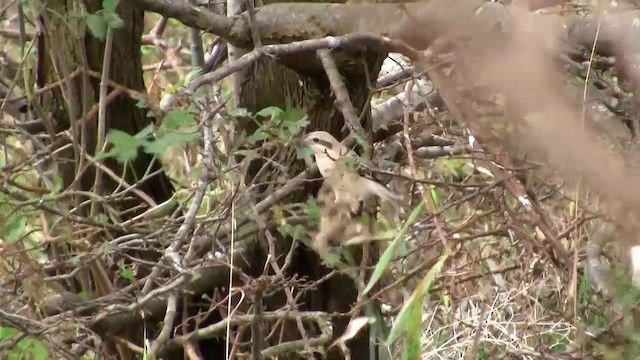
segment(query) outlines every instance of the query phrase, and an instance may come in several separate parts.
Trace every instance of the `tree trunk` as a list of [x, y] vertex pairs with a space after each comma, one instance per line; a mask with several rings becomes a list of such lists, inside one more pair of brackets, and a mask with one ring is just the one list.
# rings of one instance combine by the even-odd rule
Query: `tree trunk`
[[[78, 6], [84, 6], [88, 12], [93, 13], [101, 8], [101, 0], [52, 0], [47, 2], [47, 11], [41, 14], [42, 33], [38, 46], [38, 87], [52, 84], [85, 67], [97, 74], [102, 72], [105, 43], [86, 32], [83, 22], [76, 19], [77, 15], [68, 10]], [[114, 31], [109, 73], [111, 81], [127, 88], [142, 92], [146, 90], [144, 84], [140, 51], [144, 12], [122, 2], [118, 7], [118, 14], [122, 19], [125, 26]], [[100, 79], [85, 73], [63, 82], [61, 87], [52, 91], [53, 96], [47, 108], [53, 110], [53, 118], [58, 128], [67, 129], [70, 123], [76, 122], [93, 107], [97, 105]], [[108, 104], [106, 110], [106, 129], [117, 129], [134, 135], [154, 120], [147, 116], [147, 110], [136, 106], [137, 100], [121, 94]], [[145, 179], [138, 188], [142, 190], [158, 203], [171, 197], [173, 188], [163, 172]], [[94, 155], [97, 138], [97, 126], [96, 115], [85, 121], [85, 128], [82, 134], [75, 134], [74, 138], [89, 154]], [[152, 162], [152, 155], [141, 152], [129, 167], [123, 178], [130, 184], [134, 184], [140, 179]], [[78, 154], [75, 150], [72, 157], [66, 158], [62, 172], [65, 187], [72, 185], [77, 176]], [[82, 190], [90, 190], [93, 185], [94, 166], [90, 166], [80, 173], [79, 180]], [[104, 163], [118, 175], [123, 175], [123, 167], [114, 160], [110, 159]], [[119, 185], [113, 179], [106, 177], [106, 193]], [[151, 166], [151, 173], [160, 169], [160, 164], [155, 160]], [[66, 17], [53, 16], [55, 12]]]
[[[47, 11], [41, 13], [42, 34], [38, 43], [38, 85], [42, 87], [64, 79], [62, 86], [54, 90], [51, 97], [42, 99], [45, 109], [51, 111], [58, 129], [66, 129], [98, 104], [99, 80], [85, 72], [72, 78], [67, 78], [78, 69], [87, 68], [98, 73], [102, 71], [105, 43], [85, 33], [85, 27], [70, 10], [84, 5], [91, 14], [100, 8], [101, 0], [50, 0], [47, 4]], [[334, 99], [328, 80], [315, 55], [311, 54], [288, 59], [283, 63], [270, 59], [262, 59], [244, 71], [239, 106], [255, 112], [268, 106], [299, 107], [308, 115], [310, 123], [308, 130], [325, 130], [342, 139], [346, 133], [341, 133], [344, 123], [342, 115], [333, 104]], [[111, 58], [110, 77], [112, 81], [134, 90], [144, 91], [139, 47], [143, 21], [143, 12], [132, 8], [128, 2], [120, 2], [117, 10], [124, 23], [124, 27], [115, 31]], [[339, 53], [333, 55], [352, 58], [350, 62], [338, 61], [346, 66], [339, 68], [356, 111], [365, 114], [361, 117], [364, 129], [370, 132], [369, 87], [374, 82], [386, 54], [370, 50], [357, 53]], [[92, 192], [95, 171], [80, 155], [82, 150], [94, 155], [97, 141], [96, 115], [85, 122], [83, 131], [74, 133], [73, 137], [79, 147], [61, 153], [57, 163], [62, 164], [60, 170], [64, 186]], [[329, 312], [348, 312], [357, 296], [356, 286], [346, 277], [334, 277], [306, 295], [298, 305], [300, 310], [319, 310]], [[153, 121], [145, 115], [147, 110], [136, 107], [136, 101], [124, 96], [119, 96], [107, 106], [106, 128], [121, 130], [133, 135]], [[297, 251], [293, 264], [288, 269], [287, 276], [296, 275], [315, 282], [329, 271], [322, 267], [318, 256], [312, 250], [304, 248]], [[138, 188], [159, 202], [169, 198], [173, 189], [163, 172], [142, 182]], [[150, 156], [141, 152], [122, 177], [130, 184], [135, 184], [153, 160]], [[297, 175], [305, 166], [303, 162], [295, 159], [295, 148], [288, 146], [279, 162], [286, 166], [288, 178]], [[369, 358], [368, 334], [364, 332], [350, 343], [351, 352], [359, 358]], [[250, 168], [247, 180], [265, 184], [280, 175], [274, 167], [259, 179], [253, 179], [264, 164], [256, 162]], [[302, 202], [315, 193], [319, 184], [315, 183], [289, 197], [288, 202]], [[212, 358], [222, 358], [224, 354], [217, 341], [214, 349], [201, 342], [201, 351]], [[274, 310], [286, 305], [284, 296], [267, 299], [265, 311]], [[280, 238], [276, 258], [283, 260], [291, 245], [290, 239]], [[344, 331], [348, 318], [334, 319], [334, 339]], [[130, 209], [140, 202], [134, 198], [116, 203], [118, 210]], [[108, 193], [119, 185], [104, 174], [103, 193]], [[240, 121], [239, 130], [251, 134], [255, 129], [254, 122]], [[264, 252], [257, 251], [255, 257], [249, 260], [259, 269], [264, 262]], [[300, 338], [296, 326], [287, 326], [285, 339]], [[122, 166], [111, 160], [103, 162], [118, 175], [123, 174]], [[335, 348], [328, 358], [337, 359], [342, 358], [342, 354]], [[258, 197], [262, 198], [269, 192], [269, 188], [259, 187]], [[159, 169], [159, 163], [153, 162], [151, 172]], [[80, 204], [87, 199], [78, 197], [74, 204]], [[86, 215], [89, 210], [89, 205], [80, 209]], [[259, 245], [267, 242], [257, 240]], [[288, 358], [298, 358], [295, 354]]]
[[[301, 108], [310, 121], [306, 131], [325, 130], [340, 140], [349, 134], [341, 131], [345, 123], [342, 115], [334, 104], [335, 100], [326, 74], [314, 52], [278, 60], [266, 58], [243, 70], [240, 76], [242, 82], [239, 107], [244, 108], [254, 113], [268, 106], [277, 106], [283, 109], [294, 107]], [[371, 50], [358, 53], [331, 52], [338, 64], [344, 64], [339, 69], [357, 113], [367, 134], [371, 134], [371, 118], [369, 105], [370, 89], [375, 82], [386, 54]], [[355, 301], [358, 292], [352, 280], [343, 274], [323, 283], [301, 299], [300, 310], [306, 310], [348, 313]], [[329, 273], [316, 253], [303, 246], [297, 250], [295, 260], [285, 275], [302, 277], [314, 282]], [[283, 175], [280, 169], [260, 161], [254, 161], [248, 170], [247, 181], [256, 184], [270, 184]], [[295, 147], [289, 146], [283, 153], [287, 154], [276, 160], [287, 170], [287, 178], [294, 177], [305, 168], [304, 162], [296, 159]], [[361, 359], [369, 359], [369, 345], [368, 332], [364, 331], [349, 343], [351, 353]], [[294, 193], [286, 200], [292, 203], [305, 201], [308, 197], [316, 195], [320, 182], [307, 185], [304, 191]], [[291, 245], [291, 239], [280, 237], [276, 255], [272, 254], [283, 263]], [[286, 305], [286, 297], [281, 293], [267, 302], [265, 311], [274, 310]], [[334, 339], [341, 335], [346, 328], [349, 318], [343, 317], [333, 320]], [[286, 328], [285, 341], [299, 339], [300, 335], [295, 322], [291, 321]], [[244, 121], [240, 129], [250, 135], [257, 127], [253, 121]], [[335, 346], [328, 355], [328, 359], [343, 359], [341, 351]], [[268, 166], [270, 170], [258, 180], [253, 178], [263, 166]], [[259, 189], [258, 199], [262, 199], [270, 192], [266, 186]], [[266, 244], [267, 240], [258, 235], [257, 244]], [[252, 261], [264, 263], [265, 259], [255, 259]], [[266, 1], [265, 5], [283, 1]], [[301, 358], [294, 354], [290, 358]]]
[[[102, 8], [102, 0], [48, 0], [42, 9], [32, 8], [39, 17], [40, 34], [38, 39], [37, 72], [36, 85], [41, 88], [61, 81], [59, 86], [44, 94], [40, 102], [45, 113], [50, 113], [56, 131], [66, 130], [85, 116], [84, 126], [71, 131], [74, 145], [60, 152], [55, 159], [64, 189], [69, 189], [110, 194], [123, 184], [102, 172], [102, 189], [94, 189], [95, 168], [82, 154], [95, 155], [97, 140], [97, 107], [99, 100], [100, 73], [103, 69], [105, 42], [94, 37], [86, 29], [85, 23], [86, 15], [79, 16], [78, 11], [84, 9], [91, 14]], [[133, 8], [128, 1], [121, 1], [116, 11], [123, 21], [124, 27], [114, 30], [110, 60], [109, 78], [112, 82], [136, 91], [145, 93], [140, 50], [144, 11]], [[140, 151], [137, 158], [124, 167], [111, 158], [101, 162], [129, 184], [144, 192], [158, 204], [172, 197], [172, 186], [158, 162], [153, 160], [152, 156]], [[106, 131], [117, 129], [133, 135], [137, 133], [154, 120], [146, 115], [148, 110], [137, 106], [137, 101], [122, 93], [106, 105]], [[84, 271], [77, 279], [79, 283], [62, 285], [72, 292], [86, 291], [89, 296], [103, 296], [113, 290], [114, 271], [99, 260], [91, 263], [90, 276]], [[114, 209], [123, 222], [140, 211], [141, 198], [129, 195], [113, 202], [99, 204], [97, 214], [104, 215], [108, 208]], [[91, 204], [88, 197], [78, 195], [66, 205], [80, 216], [89, 216]], [[64, 243], [58, 243], [50, 248], [50, 256], [56, 256], [60, 262], [69, 258], [79, 251]], [[106, 234], [106, 232], [92, 238], [91, 248], [99, 249], [107, 236], [118, 236], [122, 234]], [[75, 225], [61, 221], [53, 232], [68, 232]], [[72, 142], [58, 134], [56, 144], [63, 145]], [[151, 174], [158, 171], [156, 175], [140, 180], [147, 171]], [[130, 329], [130, 334], [141, 334], [142, 330]], [[113, 348], [107, 344], [107, 352], [113, 354]], [[120, 351], [120, 358], [127, 358], [126, 354]], [[93, 116], [86, 117], [93, 107]]]

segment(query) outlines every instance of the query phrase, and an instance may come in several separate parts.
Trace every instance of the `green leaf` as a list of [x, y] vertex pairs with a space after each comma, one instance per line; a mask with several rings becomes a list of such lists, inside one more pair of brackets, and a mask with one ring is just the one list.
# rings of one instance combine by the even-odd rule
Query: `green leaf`
[[8, 327], [0, 326], [0, 340], [4, 340], [9, 339], [14, 336], [18, 333], [18, 330], [14, 328], [10, 327]]
[[120, 130], [115, 129], [111, 129], [108, 134], [109, 142], [112, 146], [111, 150], [107, 154], [107, 156], [113, 156], [121, 163], [133, 160], [137, 155], [138, 148], [144, 143], [144, 141]]
[[63, 190], [64, 186], [63, 180], [61, 176], [54, 176], [53, 179], [53, 185], [52, 194], [58, 194]]
[[97, 38], [101, 40], [105, 40], [107, 31], [107, 23], [104, 17], [99, 12], [95, 14], [89, 14], [86, 19], [86, 23], [92, 35]]
[[107, 216], [108, 215], [103, 213], [99, 213], [95, 215], [94, 220], [96, 222], [101, 224], [105, 224], [105, 225], [109, 223], [109, 217]]
[[351, 169], [356, 168], [358, 160], [355, 156], [344, 156], [343, 159], [343, 163], [344, 163], [346, 167], [351, 168]]
[[304, 111], [303, 113], [301, 109], [295, 108], [290, 108], [285, 110], [281, 113], [280, 118], [283, 122], [296, 123], [303, 119], [305, 116]]
[[178, 128], [185, 125], [190, 125], [194, 123], [194, 114], [192, 110], [180, 109], [169, 111], [162, 121], [162, 126], [169, 130]]
[[132, 271], [124, 264], [124, 260], [120, 260], [117, 265], [118, 265], [119, 271], [118, 270], [120, 277], [130, 282], [134, 282], [135, 278]]
[[243, 149], [241, 150], [237, 150], [232, 153], [235, 155], [239, 155], [246, 159], [244, 160], [246, 161], [250, 161], [256, 158], [259, 152], [255, 149]]
[[[425, 294], [429, 291], [430, 287], [437, 276], [442, 273], [442, 270], [446, 261], [451, 254], [451, 250], [447, 247], [436, 264], [434, 265], [420, 282], [411, 296], [404, 305], [397, 317], [397, 319], [392, 328], [385, 344], [389, 346], [403, 333], [411, 329], [415, 330], [415, 324], [411, 322], [413, 317], [417, 315], [419, 310], [421, 314], [422, 302]], [[420, 325], [416, 326], [419, 330]]]
[[414, 302], [408, 312], [408, 317], [406, 325], [406, 335], [404, 338], [404, 345], [403, 358], [409, 360], [418, 359], [421, 352], [421, 340], [420, 342], [422, 331], [422, 301], [418, 302]]
[[309, 123], [308, 119], [309, 118], [305, 115], [303, 113], [301, 117], [296, 116], [296, 121], [282, 120], [282, 124], [280, 124], [282, 131], [281, 138], [285, 138], [285, 140], [294, 136], [298, 135], [301, 131], [305, 129]]
[[310, 146], [301, 146], [296, 148], [296, 159], [302, 159], [304, 160], [306, 164], [313, 164], [313, 152]]
[[339, 254], [335, 252], [330, 252], [322, 256], [322, 264], [330, 268], [337, 268], [344, 263], [341, 260], [341, 259]]
[[299, 224], [295, 225], [283, 224], [282, 225], [278, 225], [277, 229], [279, 233], [285, 236], [288, 236], [295, 240], [300, 239], [304, 236], [304, 234], [308, 233], [307, 230], [301, 225]]
[[310, 198], [306, 201], [305, 206], [306, 204], [305, 209], [310, 218], [316, 221], [316, 222], [319, 221], [320, 217], [320, 213], [319, 208], [316, 202], [311, 198]]
[[266, 139], [267, 139], [268, 135], [263, 129], [264, 128], [258, 128], [254, 133], [246, 138], [247, 141], [251, 142], [255, 142], [262, 141]]
[[135, 135], [135, 138], [142, 140], [140, 144], [142, 145], [145, 141], [149, 140], [154, 138], [154, 129], [152, 125], [148, 125], [140, 131]]
[[48, 359], [48, 353], [46, 348], [43, 343], [39, 340], [31, 338], [26, 338], [18, 342], [17, 347], [23, 353], [29, 353], [32, 355], [27, 359], [40, 360], [44, 360]]
[[102, 6], [105, 11], [108, 12], [115, 12], [119, 2], [119, 0], [103, 0]]
[[124, 26], [124, 21], [114, 12], [107, 12], [103, 13], [105, 23], [106, 23], [109, 28], [114, 29], [118, 29]]
[[169, 149], [174, 146], [188, 143], [195, 140], [199, 138], [199, 133], [171, 133], [163, 136], [159, 137], [155, 140], [144, 145], [145, 151], [150, 154], [161, 154]]
[[256, 116], [268, 117], [272, 117], [273, 118], [278, 116], [283, 113], [283, 110], [276, 106], [271, 106], [264, 108], [257, 113], [256, 112]]
[[26, 218], [18, 212], [13, 212], [6, 221], [4, 227], [3, 231], [2, 236], [6, 242], [12, 244], [20, 240], [24, 232], [25, 227], [27, 222]]
[[125, 147], [133, 143], [135, 144], [135, 148], [141, 145], [140, 141], [133, 136], [123, 131], [116, 129], [111, 129], [108, 135], [110, 143], [117, 147]]
[[442, 196], [441, 196], [439, 191], [438, 190], [435, 186], [430, 186], [429, 191], [429, 193], [434, 205], [437, 207], [441, 204], [441, 202]]
[[202, 74], [202, 69], [198, 68], [192, 70], [186, 75], [184, 80], [185, 84], [189, 84], [194, 78], [196, 78]]
[[364, 290], [363, 295], [367, 294], [377, 282], [380, 278], [386, 269], [389, 263], [394, 256], [397, 245], [396, 241], [393, 241], [385, 250], [380, 258], [368, 283]]
[[[148, 45], [141, 45], [140, 47], [140, 51], [143, 56], [148, 56], [155, 53], [155, 47]], [[140, 108], [145, 107], [147, 106], [139, 106], [137, 103], [137, 106]]]
[[465, 169], [467, 168], [467, 164], [465, 160], [456, 158], [441, 158], [436, 160], [434, 164], [436, 170], [444, 175], [459, 176], [465, 176]]
[[361, 224], [366, 225], [370, 225], [372, 221], [371, 222], [371, 218], [368, 213], [362, 213], [360, 216], [359, 221]]
[[424, 201], [421, 201], [411, 213], [394, 240], [389, 244], [380, 258], [368, 283], [363, 292], [364, 296], [370, 291], [380, 278], [386, 269], [389, 263], [394, 256], [399, 243], [404, 239], [404, 236], [409, 227], [422, 212], [424, 205]]
[[358, 145], [363, 146], [367, 145], [366, 139], [365, 139], [360, 136], [356, 135], [355, 134], [354, 139]]

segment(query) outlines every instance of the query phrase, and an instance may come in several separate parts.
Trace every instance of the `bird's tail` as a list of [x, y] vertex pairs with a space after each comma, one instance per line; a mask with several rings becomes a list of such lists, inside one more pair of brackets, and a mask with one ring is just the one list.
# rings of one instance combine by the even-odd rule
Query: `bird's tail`
[[369, 191], [370, 192], [376, 195], [382, 199], [387, 201], [394, 205], [396, 208], [400, 206], [400, 197], [392, 191], [385, 186], [377, 182], [370, 179], [364, 178], [366, 181], [366, 185]]

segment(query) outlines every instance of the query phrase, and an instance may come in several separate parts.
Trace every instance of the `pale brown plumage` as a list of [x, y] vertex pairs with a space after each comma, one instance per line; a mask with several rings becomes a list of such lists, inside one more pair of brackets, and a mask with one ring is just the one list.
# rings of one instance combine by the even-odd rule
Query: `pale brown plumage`
[[398, 196], [381, 184], [362, 176], [353, 168], [346, 165], [344, 157], [354, 157], [357, 163], [358, 158], [354, 152], [349, 150], [328, 133], [320, 131], [316, 131], [305, 136], [305, 140], [312, 150], [321, 174], [325, 179], [318, 195], [318, 202], [320, 209], [320, 222], [318, 231], [314, 241], [314, 247], [322, 256], [328, 252], [329, 247], [356, 237], [367, 238], [371, 235], [368, 226], [361, 223], [359, 218], [360, 206], [365, 199], [371, 196], [377, 196], [397, 206]]
[[351, 204], [343, 202], [334, 202], [320, 207], [320, 222], [318, 232], [315, 237], [313, 245], [314, 249], [321, 255], [326, 255], [329, 248], [352, 238], [362, 236], [366, 237], [370, 234], [366, 225], [360, 223], [357, 214], [352, 211]]
[[347, 166], [344, 161], [345, 157], [352, 157], [357, 164], [359, 157], [353, 152], [348, 149], [334, 138], [331, 134], [323, 131], [316, 131], [305, 135], [305, 141], [310, 147], [313, 153], [320, 172], [326, 181], [332, 182], [334, 191], [339, 192], [337, 198], [348, 196], [355, 196], [359, 201], [363, 201], [370, 196], [376, 196], [397, 206], [399, 197], [385, 186], [371, 179], [359, 175], [356, 170]]

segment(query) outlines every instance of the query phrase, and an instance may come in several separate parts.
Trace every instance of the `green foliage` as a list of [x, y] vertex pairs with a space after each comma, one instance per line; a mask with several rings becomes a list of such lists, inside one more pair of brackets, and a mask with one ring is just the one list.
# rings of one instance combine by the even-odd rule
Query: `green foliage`
[[306, 146], [301, 146], [297, 148], [297, 152], [296, 157], [298, 159], [303, 159], [307, 165], [309, 165], [313, 163], [313, 153], [310, 147]]
[[403, 358], [408, 360], [420, 358], [420, 353], [421, 345], [420, 341], [422, 333], [422, 317], [423, 299], [428, 292], [436, 277], [441, 274], [445, 263], [451, 254], [451, 250], [445, 247], [445, 252], [434, 266], [429, 271], [421, 281], [409, 299], [406, 301], [397, 317], [386, 341], [386, 345], [389, 346], [403, 335], [404, 345]]
[[193, 110], [187, 109], [177, 109], [169, 112], [165, 117], [162, 122], [162, 126], [168, 130], [176, 130], [182, 127], [192, 124], [194, 121], [194, 115]]
[[448, 176], [456, 178], [461, 178], [471, 174], [471, 168], [467, 166], [467, 161], [463, 159], [457, 158], [440, 158], [435, 160], [434, 165], [435, 171], [445, 176]]
[[437, 208], [433, 210], [436, 210], [442, 204], [442, 200], [443, 196], [442, 197], [441, 193], [435, 186], [431, 185], [430, 187], [429, 185], [429, 194], [433, 205]]
[[[598, 310], [597, 314], [590, 310], [594, 300], [600, 300], [594, 294], [591, 280], [589, 272], [587, 270], [581, 278], [578, 288], [576, 301], [578, 306], [582, 308], [579, 312], [584, 315], [584, 320], [588, 325], [593, 326], [601, 327], [605, 325], [607, 321]], [[600, 309], [603, 308], [604, 303], [598, 302], [594, 308]]]
[[358, 160], [359, 159], [353, 156], [344, 156], [343, 159], [344, 159], [343, 162], [347, 168], [355, 169], [359, 165], [357, 164]]
[[0, 340], [5, 340], [9, 339], [17, 334], [19, 332], [15, 329], [10, 327], [1, 327], [0, 325]]
[[[11, 360], [44, 360], [48, 359], [48, 351], [42, 342], [32, 337], [24, 337], [17, 342], [13, 348], [9, 349], [6, 353], [4, 359]], [[0, 343], [4, 343], [15, 340], [16, 337], [21, 335], [18, 330], [14, 328], [0, 326]]]
[[[250, 117], [253, 115], [245, 108], [231, 108], [227, 110], [228, 115], [232, 117]], [[226, 94], [222, 96], [226, 98], [231, 95]]]
[[153, 141], [145, 143], [144, 146], [145, 152], [152, 154], [160, 154], [174, 146], [189, 143], [195, 140], [199, 137], [197, 133], [174, 133], [164, 136], [158, 137]]
[[153, 46], [147, 45], [141, 45], [140, 48], [141, 54], [144, 56], [149, 56], [156, 53], [157, 49]]
[[[279, 206], [273, 206], [270, 210], [277, 225], [277, 230], [281, 235], [292, 238], [294, 240], [299, 240], [306, 243], [309, 238], [308, 231], [307, 227], [301, 224], [292, 224], [288, 223], [287, 218], [285, 214], [285, 210]], [[310, 205], [303, 205], [304, 208], [308, 208]]]
[[102, 9], [93, 14], [89, 14], [86, 19], [86, 24], [93, 36], [101, 40], [105, 40], [108, 29], [117, 29], [125, 25], [121, 18], [117, 15], [116, 10], [119, 0], [104, 0], [102, 4]]
[[8, 243], [14, 243], [22, 238], [27, 223], [27, 219], [19, 212], [15, 210], [5, 221], [3, 227], [3, 231], [1, 235], [4, 240]]
[[103, 0], [103, 7], [104, 11], [109, 12], [115, 12], [116, 9], [119, 2], [119, 0]]
[[486, 349], [486, 345], [483, 343], [478, 350], [477, 357], [478, 360], [489, 360], [489, 354]]
[[190, 83], [192, 80], [198, 77], [202, 74], [202, 70], [200, 68], [196, 68], [187, 73], [185, 77], [184, 82], [186, 84]]
[[118, 265], [118, 272], [120, 277], [128, 281], [128, 282], [132, 282], [136, 279], [135, 278], [132, 271], [131, 270], [124, 262], [124, 260], [120, 260], [117, 265]]
[[286, 223], [278, 225], [277, 229], [280, 234], [284, 236], [288, 236], [295, 240], [300, 239], [308, 232], [304, 226], [300, 224], [292, 225]]
[[409, 227], [422, 212], [425, 204], [421, 201], [411, 213], [403, 226], [394, 239], [386, 249], [380, 258], [368, 283], [363, 291], [363, 295], [368, 293], [378, 281], [388, 266], [388, 265], [396, 253], [397, 248], [403, 239]]
[[[628, 314], [615, 324], [609, 332], [609, 336], [604, 336], [596, 341], [592, 341], [584, 335], [578, 335], [584, 338], [581, 342], [589, 345], [597, 358], [616, 360], [636, 358], [640, 350], [640, 338], [636, 321], [637, 313], [637, 305], [640, 300], [640, 291], [633, 285], [629, 272], [623, 267], [615, 267], [603, 273], [607, 281], [614, 287], [613, 291], [617, 305], [621, 306], [621, 314]], [[590, 327], [602, 328], [609, 326], [611, 314], [617, 315], [617, 311], [609, 312], [610, 305], [599, 295], [593, 291], [593, 287], [589, 272], [585, 272], [579, 285], [576, 300], [583, 318], [585, 328]], [[555, 340], [556, 344], [551, 348], [555, 351], [563, 351], [568, 343], [565, 339]]]
[[[120, 130], [114, 129], [109, 130], [108, 141], [111, 146], [109, 152], [97, 154], [96, 159], [100, 160], [105, 158], [114, 157], [118, 162], [123, 163], [133, 160], [137, 155], [141, 146], [147, 154], [157, 155], [161, 154], [174, 146], [186, 144], [199, 139], [200, 135], [194, 130], [192, 125], [195, 124], [194, 113], [192, 110], [177, 109], [169, 112], [165, 117], [161, 125], [157, 130], [154, 136], [152, 127], [147, 127], [134, 136]], [[186, 128], [188, 131], [182, 130]]]
[[138, 148], [144, 144], [144, 140], [140, 139], [120, 130], [114, 129], [110, 129], [108, 137], [112, 148], [108, 155], [116, 158], [119, 162], [123, 163], [132, 160], [137, 156]]
[[319, 208], [317, 204], [313, 198], [310, 198], [306, 201], [305, 206], [305, 211], [310, 218], [316, 223], [318, 223], [320, 218], [320, 212]]
[[275, 106], [271, 106], [263, 109], [256, 113], [256, 117], [269, 118], [262, 121], [255, 120], [259, 127], [254, 133], [247, 138], [248, 141], [255, 142], [270, 140], [288, 141], [300, 133], [308, 124], [307, 116], [298, 108], [292, 108], [283, 110]]

